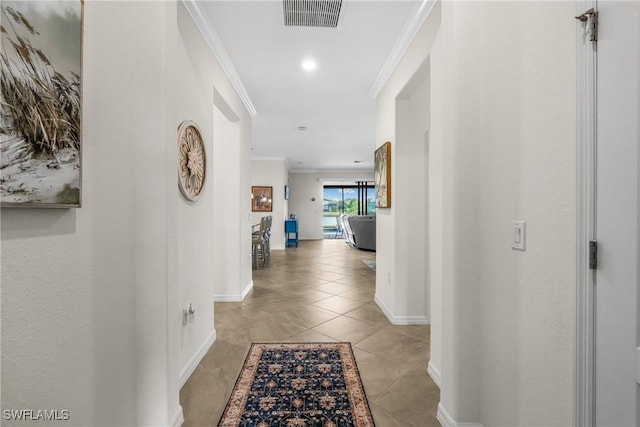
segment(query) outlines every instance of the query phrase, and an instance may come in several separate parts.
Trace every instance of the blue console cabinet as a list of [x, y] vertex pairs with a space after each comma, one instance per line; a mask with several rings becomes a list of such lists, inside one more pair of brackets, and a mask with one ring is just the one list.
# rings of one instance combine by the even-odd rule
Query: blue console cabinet
[[289, 219], [285, 221], [285, 227], [286, 247], [290, 247], [293, 246], [298, 247], [298, 221], [295, 219]]

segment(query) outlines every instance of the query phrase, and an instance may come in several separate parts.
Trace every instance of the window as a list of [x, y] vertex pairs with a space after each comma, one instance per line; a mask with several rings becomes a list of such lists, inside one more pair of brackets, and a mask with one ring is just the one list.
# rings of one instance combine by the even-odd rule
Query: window
[[373, 183], [359, 182], [354, 185], [338, 185], [324, 186], [323, 193], [323, 233], [325, 238], [336, 238], [341, 237], [341, 231], [338, 226], [337, 218], [342, 214], [351, 215], [375, 215], [375, 188]]

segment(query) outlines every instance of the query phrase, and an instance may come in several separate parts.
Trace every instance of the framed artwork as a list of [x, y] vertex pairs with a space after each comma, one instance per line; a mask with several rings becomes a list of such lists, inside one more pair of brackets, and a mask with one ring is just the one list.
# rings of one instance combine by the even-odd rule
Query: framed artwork
[[290, 189], [288, 185], [285, 185], [284, 188], [284, 198], [285, 200], [289, 200], [290, 194]]
[[375, 151], [374, 166], [374, 176], [376, 192], [375, 201], [376, 208], [391, 208], [391, 143], [387, 141]]
[[36, 2], [3, 0], [0, 5], [0, 40], [2, 48], [0, 52], [0, 85], [3, 104], [0, 110], [0, 203], [2, 207], [68, 208], [81, 206], [81, 123], [82, 1], [48, 1]]
[[272, 212], [272, 187], [260, 186], [252, 186], [252, 191], [251, 195], [252, 201], [252, 212]]

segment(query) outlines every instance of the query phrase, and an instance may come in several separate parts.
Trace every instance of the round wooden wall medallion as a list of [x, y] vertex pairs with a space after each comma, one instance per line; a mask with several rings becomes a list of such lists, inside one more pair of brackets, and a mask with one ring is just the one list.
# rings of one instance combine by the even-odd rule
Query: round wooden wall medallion
[[204, 145], [200, 131], [196, 123], [192, 121], [183, 121], [178, 128], [179, 181], [179, 186], [184, 197], [191, 201], [196, 201], [199, 197], [204, 183], [206, 172], [206, 158]]

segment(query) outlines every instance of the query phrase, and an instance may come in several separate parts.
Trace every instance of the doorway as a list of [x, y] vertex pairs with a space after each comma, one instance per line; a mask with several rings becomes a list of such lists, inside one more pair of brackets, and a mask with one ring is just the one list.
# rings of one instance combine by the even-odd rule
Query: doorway
[[[640, 42], [637, 37], [640, 26], [640, 5], [636, 2], [591, 2], [578, 2], [578, 10], [586, 12], [578, 31], [578, 188], [577, 346], [576, 425], [593, 426], [640, 426], [640, 391], [639, 382], [640, 343], [638, 321], [639, 294], [638, 290], [639, 268], [639, 240], [638, 205], [640, 201], [638, 167], [639, 163], [640, 69]], [[598, 11], [597, 40], [592, 42], [589, 30]]]

